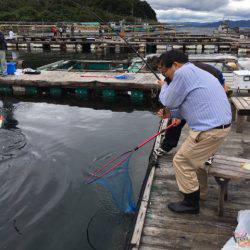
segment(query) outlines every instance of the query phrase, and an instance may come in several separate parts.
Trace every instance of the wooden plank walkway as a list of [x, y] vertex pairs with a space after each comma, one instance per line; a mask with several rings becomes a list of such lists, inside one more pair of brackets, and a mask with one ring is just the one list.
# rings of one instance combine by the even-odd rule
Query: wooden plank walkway
[[245, 120], [246, 117], [248, 122], [249, 120], [250, 122], [250, 97], [244, 96], [246, 97], [232, 97], [231, 100], [232, 106], [232, 110], [233, 120], [236, 120], [236, 132], [240, 133], [244, 132], [243, 131]]
[[[176, 183], [172, 166], [172, 155], [166, 156], [159, 158], [159, 168], [155, 169], [150, 196], [145, 215], [145, 220], [143, 228], [141, 228], [142, 234], [138, 235], [139, 230], [137, 227], [134, 233], [135, 237], [132, 242], [136, 245], [131, 249], [151, 250], [170, 249], [198, 249], [206, 250], [220, 249], [232, 235], [237, 223], [237, 214], [239, 210], [246, 209], [250, 209], [250, 195], [249, 191], [250, 185], [250, 181], [231, 181], [229, 185], [229, 199], [225, 204], [223, 217], [218, 217], [217, 213], [218, 193], [218, 187], [213, 177], [209, 177], [209, 194], [206, 202], [201, 202], [200, 215], [182, 215], [171, 212], [166, 206], [168, 202], [179, 200], [183, 198], [179, 192]], [[235, 132], [235, 124], [233, 124], [231, 134], [225, 141], [218, 153], [224, 155], [240, 157], [250, 159], [250, 121], [245, 126], [244, 134], [239, 134]], [[188, 129], [184, 128], [179, 146], [188, 134]]]
[[83, 87], [93, 89], [101, 89], [105, 88], [114, 89], [128, 90], [133, 89], [139, 89], [144, 90], [159, 89], [159, 85], [156, 84], [157, 78], [151, 73], [136, 73], [138, 74], [128, 73], [135, 79], [117, 79], [113, 76], [124, 75], [119, 73], [109, 72], [89, 72], [85, 73], [81, 72], [47, 71], [41, 71], [41, 74], [37, 75], [24, 74], [19, 76], [9, 75], [5, 77], [0, 77], [0, 85], [21, 86], [51, 87], [54, 86], [67, 88]]
[[232, 97], [231, 100], [234, 105], [236, 109], [238, 114], [244, 116], [249, 116], [250, 114], [250, 97]]

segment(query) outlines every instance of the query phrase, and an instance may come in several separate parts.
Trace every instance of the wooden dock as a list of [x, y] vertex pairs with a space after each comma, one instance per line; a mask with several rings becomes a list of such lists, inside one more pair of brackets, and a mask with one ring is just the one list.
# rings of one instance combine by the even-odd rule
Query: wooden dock
[[12, 86], [28, 86], [47, 87], [56, 86], [64, 88], [69, 88], [82, 87], [94, 89], [98, 88], [123, 89], [127, 90], [132, 89], [142, 89], [144, 90], [159, 89], [156, 77], [151, 73], [129, 73], [128, 76], [131, 76], [131, 79], [116, 79], [114, 76], [125, 75], [113, 72], [82, 72], [48, 71], [41, 71], [41, 74], [35, 75], [28, 74], [24, 74], [19, 76], [13, 75], [9, 75], [5, 77], [0, 77], [0, 84]]
[[[25, 74], [17, 76], [15, 75], [9, 75], [5, 77], [0, 77], [0, 95], [29, 96], [38, 96], [49, 95], [55, 97], [71, 95], [69, 96], [75, 95], [81, 97], [98, 97], [98, 96], [114, 98], [118, 96], [125, 96], [134, 99], [152, 99], [156, 98], [160, 89], [155, 76], [151, 73], [129, 73], [127, 74], [115, 72], [79, 72], [57, 71], [48, 71], [42, 70], [40, 74], [37, 75]], [[128, 76], [128, 79], [116, 79], [120, 76]]]
[[[104, 96], [114, 97], [119, 95], [122, 96], [129, 96], [133, 98], [155, 99], [157, 96], [160, 90], [156, 77], [151, 73], [122, 73], [106, 71], [107, 72], [72, 72], [55, 70], [51, 71], [41, 70], [41, 74], [35, 75], [28, 74], [16, 75], [10, 75], [3, 77], [0, 76], [0, 95], [29, 96], [31, 95], [36, 96], [41, 96], [49, 94], [52, 96], [63, 96], [75, 94], [81, 96]], [[227, 85], [231, 86], [233, 80], [232, 73], [225, 73], [224, 75]], [[124, 75], [128, 75], [130, 79], [117, 79], [116, 76], [122, 76]]]
[[[233, 52], [238, 53], [240, 49], [245, 49], [247, 53], [250, 51], [250, 39], [240, 39], [215, 36], [185, 35], [175, 35], [171, 34], [167, 35], [155, 35], [153, 33], [144, 35], [140, 34], [126, 37], [132, 46], [141, 52], [154, 53], [165, 45], [165, 52], [169, 47], [174, 48], [180, 48], [184, 51], [190, 50], [194, 50], [201, 53], [207, 50], [214, 50], [215, 53], [224, 52]], [[9, 50], [17, 49], [16, 50], [24, 49], [30, 51], [40, 49], [47, 50], [60, 50], [62, 51], [73, 50], [85, 52], [100, 51], [100, 50], [112, 53], [129, 52], [131, 51], [128, 46], [117, 35], [113, 35], [109, 40], [104, 37], [97, 37], [91, 39], [85, 36], [59, 37], [52, 37], [39, 35], [41, 36], [19, 36], [7, 40], [7, 45]]]
[[[182, 215], [171, 212], [166, 206], [170, 201], [179, 200], [183, 198], [178, 190], [174, 175], [172, 164], [172, 155], [160, 157], [158, 161], [159, 167], [157, 168], [153, 167], [149, 176], [142, 201], [141, 206], [134, 229], [132, 239], [127, 249], [155, 250], [166, 249], [189, 249], [206, 250], [221, 249], [228, 239], [232, 236], [237, 223], [237, 216], [238, 210], [250, 209], [250, 195], [249, 191], [250, 185], [250, 181], [231, 181], [229, 185], [229, 198], [225, 205], [223, 217], [218, 217], [217, 213], [218, 193], [218, 186], [213, 177], [209, 177], [209, 193], [207, 201], [200, 203], [201, 207], [199, 215]], [[244, 134], [235, 133], [235, 124], [233, 124], [231, 134], [225, 141], [218, 153], [224, 155], [240, 157], [250, 159], [250, 122], [244, 121]], [[188, 129], [184, 128], [179, 146], [188, 134]], [[160, 145], [156, 142], [156, 147]]]
[[[16, 75], [10, 75], [3, 77], [0, 76], [0, 94], [17, 95], [25, 95], [28, 88], [32, 88], [33, 93], [42, 95], [44, 91], [53, 92], [54, 90], [58, 93], [74, 92], [78, 90], [84, 90], [85, 95], [92, 94], [94, 95], [104, 91], [109, 91], [113, 92], [113, 95], [130, 91], [136, 96], [144, 96], [153, 100], [157, 95], [160, 89], [155, 76], [151, 73], [122, 73], [105, 71], [107, 72], [72, 72], [55, 70], [51, 71], [41, 70], [41, 74], [35, 75], [28, 74]], [[225, 73], [224, 75], [227, 85], [231, 86], [233, 78], [231, 73]], [[118, 79], [115, 77], [128, 74], [129, 79]]]

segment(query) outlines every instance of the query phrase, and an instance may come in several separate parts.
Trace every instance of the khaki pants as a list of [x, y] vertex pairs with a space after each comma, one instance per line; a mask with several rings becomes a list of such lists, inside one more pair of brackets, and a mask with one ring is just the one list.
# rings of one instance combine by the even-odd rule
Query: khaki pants
[[195, 131], [191, 130], [189, 135], [180, 148], [176, 154], [173, 160], [173, 164], [175, 172], [176, 180], [180, 191], [184, 193], [191, 193], [198, 190], [200, 187], [201, 196], [205, 196], [207, 192], [207, 174], [204, 168], [204, 162], [217, 151], [218, 147], [222, 144], [223, 141], [230, 131], [230, 127], [225, 129], [213, 129], [206, 131]]
[[4, 50], [0, 50], [0, 74], [4, 74], [5, 72], [5, 75], [7, 71], [6, 58], [6, 52]]

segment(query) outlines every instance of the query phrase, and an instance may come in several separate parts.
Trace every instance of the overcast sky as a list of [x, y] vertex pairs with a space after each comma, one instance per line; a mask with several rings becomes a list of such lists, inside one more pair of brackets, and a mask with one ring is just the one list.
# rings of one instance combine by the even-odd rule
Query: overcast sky
[[147, 0], [150, 4], [152, 8], [156, 11], [158, 20], [161, 22], [174, 22], [191, 21], [199, 22], [216, 21], [226, 19], [235, 20], [246, 19], [250, 19], [250, 0]]

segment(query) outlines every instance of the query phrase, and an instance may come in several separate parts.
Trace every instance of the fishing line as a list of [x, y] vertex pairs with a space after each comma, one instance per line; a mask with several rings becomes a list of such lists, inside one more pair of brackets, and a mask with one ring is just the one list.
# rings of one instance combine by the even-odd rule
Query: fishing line
[[93, 250], [97, 250], [97, 249], [92, 243], [90, 239], [90, 236], [89, 229], [91, 225], [93, 220], [102, 208], [99, 208], [92, 216], [89, 221], [87, 225], [86, 233], [87, 237], [87, 241], [89, 245]]

